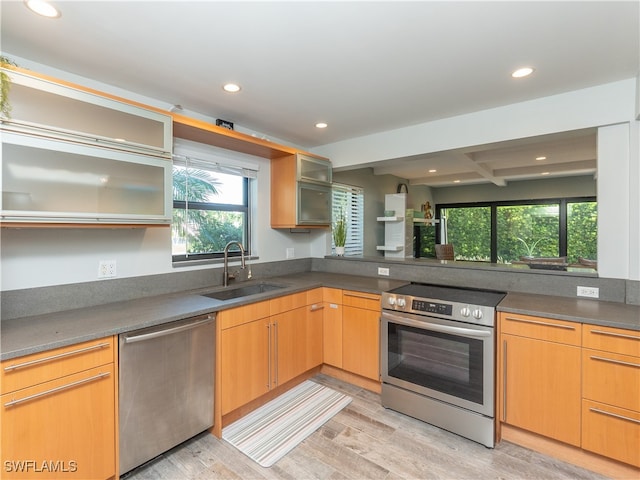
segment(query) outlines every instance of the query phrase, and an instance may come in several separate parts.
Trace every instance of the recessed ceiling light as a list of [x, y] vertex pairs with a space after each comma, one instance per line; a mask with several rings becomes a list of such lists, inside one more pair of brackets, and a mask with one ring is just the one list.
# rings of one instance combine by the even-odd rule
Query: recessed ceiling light
[[539, 156], [534, 159], [538, 161], [546, 160], [548, 158], [545, 156]]
[[533, 73], [534, 69], [530, 67], [524, 67], [518, 69], [514, 71], [511, 75], [513, 78], [520, 78], [525, 77]]
[[542, 172], [541, 175], [549, 175], [550, 172]]
[[315, 127], [321, 129], [327, 128], [328, 124], [323, 122], [320, 122], [315, 124]]
[[236, 93], [240, 91], [241, 89], [242, 88], [238, 85], [233, 83], [228, 83], [224, 85], [223, 86], [223, 90], [230, 93]]
[[453, 183], [460, 183], [460, 180], [454, 180]]
[[48, 2], [44, 0], [24, 0], [24, 4], [32, 11], [37, 14], [50, 18], [57, 18], [61, 16], [61, 14], [59, 10]]
[[431, 169], [427, 171], [430, 173], [435, 173], [438, 171], [435, 169]]

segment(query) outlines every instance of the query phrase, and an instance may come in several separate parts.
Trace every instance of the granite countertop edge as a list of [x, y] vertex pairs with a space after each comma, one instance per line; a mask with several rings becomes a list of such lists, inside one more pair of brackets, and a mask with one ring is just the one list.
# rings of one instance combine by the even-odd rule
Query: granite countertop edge
[[[201, 294], [224, 288], [214, 287], [100, 305], [91, 307], [7, 320], [0, 322], [0, 361], [8, 360], [13, 358], [172, 322], [249, 304], [318, 287], [330, 287], [378, 294], [411, 282], [391, 279], [318, 272], [305, 272], [257, 280], [249, 283], [269, 282], [281, 285], [280, 289], [237, 299], [222, 301], [206, 297]], [[636, 330], [640, 330], [640, 307], [612, 302], [519, 293], [508, 293], [498, 307], [497, 311], [541, 316], [590, 324]]]

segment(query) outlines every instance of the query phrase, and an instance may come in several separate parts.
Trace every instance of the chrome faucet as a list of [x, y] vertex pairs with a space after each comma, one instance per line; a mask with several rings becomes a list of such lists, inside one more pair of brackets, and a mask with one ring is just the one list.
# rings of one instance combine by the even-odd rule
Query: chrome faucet
[[[241, 254], [241, 267], [243, 270], [246, 268], [245, 257], [245, 251], [243, 246], [240, 242], [236, 241], [229, 241], [224, 248], [224, 257], [223, 280], [223, 286], [228, 286], [230, 279], [236, 279], [235, 274], [230, 274], [228, 264], [228, 254], [230, 246], [235, 244], [239, 247]], [[251, 279], [251, 269], [249, 268], [247, 279]]]

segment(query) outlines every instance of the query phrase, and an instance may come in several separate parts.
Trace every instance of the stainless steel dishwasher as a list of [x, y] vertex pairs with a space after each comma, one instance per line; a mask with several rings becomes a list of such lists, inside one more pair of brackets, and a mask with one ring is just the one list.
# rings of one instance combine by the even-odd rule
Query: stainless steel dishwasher
[[215, 314], [211, 314], [138, 330], [119, 335], [119, 463], [121, 475], [179, 444], [213, 425], [215, 328]]

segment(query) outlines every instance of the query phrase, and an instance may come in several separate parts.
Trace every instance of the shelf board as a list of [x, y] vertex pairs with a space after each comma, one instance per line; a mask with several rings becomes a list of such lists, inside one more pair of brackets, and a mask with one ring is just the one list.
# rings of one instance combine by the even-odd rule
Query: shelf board
[[414, 218], [413, 221], [415, 223], [434, 224], [435, 224], [439, 223], [439, 219], [430, 219], [418, 218]]
[[386, 246], [376, 246], [377, 250], [382, 251], [389, 251], [396, 252], [401, 251], [403, 250], [403, 246], [399, 245], [395, 246], [388, 246], [384, 245]]
[[400, 216], [386, 217], [382, 216], [384, 217], [377, 217], [378, 222], [379, 221], [388, 222], [400, 221], [404, 220], [404, 217]]

